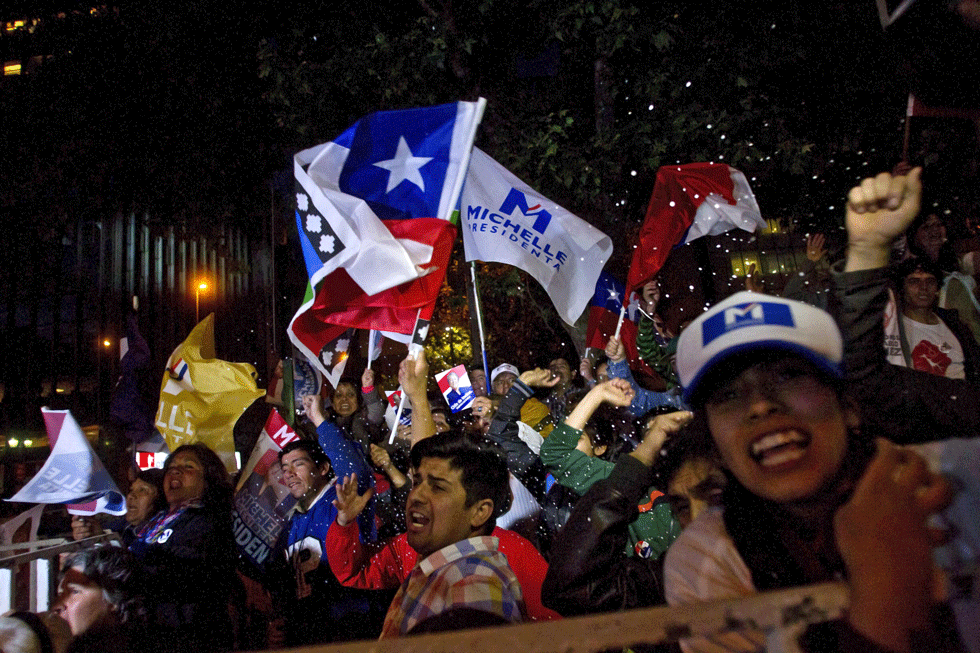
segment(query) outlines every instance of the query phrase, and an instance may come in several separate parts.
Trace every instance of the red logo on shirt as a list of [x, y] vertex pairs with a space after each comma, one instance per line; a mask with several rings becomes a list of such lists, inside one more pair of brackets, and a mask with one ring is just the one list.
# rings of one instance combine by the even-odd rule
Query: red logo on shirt
[[921, 340], [915, 347], [912, 352], [912, 363], [914, 369], [926, 372], [940, 376], [945, 376], [947, 369], [953, 360], [944, 353], [933, 343], [926, 340]]

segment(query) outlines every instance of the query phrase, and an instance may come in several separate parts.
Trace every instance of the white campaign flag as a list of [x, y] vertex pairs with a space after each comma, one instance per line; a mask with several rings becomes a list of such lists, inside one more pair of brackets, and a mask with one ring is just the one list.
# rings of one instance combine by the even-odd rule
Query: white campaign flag
[[546, 289], [562, 319], [571, 324], [579, 318], [593, 296], [597, 279], [612, 251], [611, 238], [590, 224], [536, 192], [484, 152], [474, 148], [461, 199], [462, 228], [466, 259], [510, 264], [528, 272]]
[[51, 446], [51, 452], [39, 472], [15, 495], [6, 501], [45, 504], [69, 504], [71, 514], [91, 515], [103, 512], [117, 516], [126, 514], [125, 499], [69, 411], [41, 408]]

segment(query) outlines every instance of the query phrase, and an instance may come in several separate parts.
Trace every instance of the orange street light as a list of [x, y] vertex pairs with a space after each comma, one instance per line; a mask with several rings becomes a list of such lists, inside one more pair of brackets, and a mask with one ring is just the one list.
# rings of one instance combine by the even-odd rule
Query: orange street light
[[206, 280], [200, 280], [197, 284], [195, 290], [196, 301], [195, 312], [195, 324], [200, 322], [199, 315], [199, 303], [200, 295], [201, 291], [206, 291], [209, 287]]

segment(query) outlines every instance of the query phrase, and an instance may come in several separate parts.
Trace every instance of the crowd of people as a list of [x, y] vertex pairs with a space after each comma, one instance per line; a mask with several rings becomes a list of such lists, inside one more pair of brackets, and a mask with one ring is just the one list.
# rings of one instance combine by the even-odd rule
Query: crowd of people
[[[319, 395], [303, 400], [309, 432], [279, 453], [283, 483], [296, 500], [275, 555], [263, 570], [237, 564], [231, 521], [232, 484], [219, 458], [203, 444], [184, 445], [170, 455], [162, 472], [141, 472], [130, 486], [125, 522], [118, 527], [124, 546], [86, 549], [66, 560], [53, 613], [67, 621], [70, 637], [34, 615], [12, 615], [0, 622], [45, 649], [102, 650], [118, 645], [197, 651], [274, 648], [491, 626], [658, 605], [689, 605], [830, 580], [845, 581], [851, 593], [845, 617], [813, 626], [800, 639], [805, 651], [979, 651], [980, 604], [968, 573], [980, 560], [977, 436], [980, 427], [976, 336], [980, 317], [960, 316], [976, 306], [973, 256], [952, 256], [938, 217], [923, 217], [920, 169], [871, 177], [849, 192], [845, 219], [849, 241], [842, 260], [828, 266], [823, 237], [810, 237], [807, 269], [778, 297], [751, 288], [717, 303], [674, 335], [656, 314], [660, 290], [655, 279], [644, 287], [639, 349], [660, 376], [659, 390], [635, 379], [620, 338], [610, 337], [601, 361], [584, 360], [577, 368], [563, 358], [524, 372], [506, 361], [468, 370], [475, 400], [459, 413], [429, 395], [431, 379], [424, 353], [402, 361], [397, 380], [411, 403], [411, 420], [390, 443], [374, 372], [338, 384], [328, 405]], [[688, 652], [764, 650], [765, 634], [750, 629], [653, 647]], [[82, 540], [103, 528], [91, 518], [73, 518], [73, 535]]]

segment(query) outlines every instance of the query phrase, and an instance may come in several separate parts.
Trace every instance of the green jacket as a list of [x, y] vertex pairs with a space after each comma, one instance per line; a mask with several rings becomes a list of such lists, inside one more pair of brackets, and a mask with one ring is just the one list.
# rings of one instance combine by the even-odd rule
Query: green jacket
[[[556, 427], [544, 441], [540, 453], [541, 458], [548, 470], [560, 484], [580, 494], [584, 494], [595, 482], [607, 478], [616, 464], [599, 458], [590, 457], [575, 448], [582, 432], [563, 423]], [[626, 554], [657, 558], [666, 550], [679, 534], [681, 529], [661, 491], [651, 486], [644, 493], [644, 500], [638, 505], [640, 512], [638, 518], [629, 525], [629, 536], [626, 547]]]

